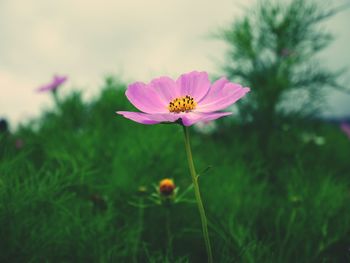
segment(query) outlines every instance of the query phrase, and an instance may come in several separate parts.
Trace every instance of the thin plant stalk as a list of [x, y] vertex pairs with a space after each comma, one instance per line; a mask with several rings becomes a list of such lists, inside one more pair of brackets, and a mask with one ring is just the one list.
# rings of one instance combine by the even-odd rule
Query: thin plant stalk
[[138, 220], [138, 224], [137, 237], [134, 245], [133, 252], [133, 262], [136, 263], [138, 262], [139, 246], [143, 230], [144, 209], [144, 202], [143, 197], [140, 197], [139, 199]]
[[194, 162], [193, 161], [189, 135], [189, 128], [185, 126], [183, 126], [184, 130], [184, 135], [186, 152], [187, 154], [188, 164], [191, 176], [194, 189], [195, 196], [201, 220], [204, 239], [209, 263], [213, 263], [213, 259], [210, 241], [209, 236], [207, 219], [206, 216], [205, 211], [201, 197], [198, 182], [198, 176], [195, 170]]
[[165, 208], [166, 210], [166, 229], [167, 247], [167, 253], [171, 258], [172, 256], [172, 240], [170, 224], [171, 224], [170, 219], [171, 221], [170, 211], [171, 207], [167, 207]]
[[55, 106], [59, 106], [60, 105], [60, 101], [58, 97], [57, 90], [55, 89], [53, 90], [52, 91], [52, 92], [55, 104], [57, 105]]

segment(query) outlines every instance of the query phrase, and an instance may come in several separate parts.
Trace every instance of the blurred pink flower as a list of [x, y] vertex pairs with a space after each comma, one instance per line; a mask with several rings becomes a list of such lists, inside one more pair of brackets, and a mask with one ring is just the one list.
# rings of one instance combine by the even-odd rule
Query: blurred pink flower
[[38, 92], [42, 92], [55, 91], [65, 82], [68, 80], [67, 76], [64, 76], [54, 75], [52, 81], [49, 83], [42, 86], [37, 89]]
[[210, 121], [232, 114], [231, 112], [218, 112], [231, 105], [244, 96], [250, 89], [234, 83], [230, 82], [224, 77], [211, 84], [207, 72], [200, 72], [194, 71], [182, 75], [175, 81], [168, 77], [161, 77], [154, 79], [148, 84], [137, 82], [129, 85], [126, 91], [126, 95], [128, 99], [140, 112], [117, 111], [117, 113], [127, 118], [139, 123], [146, 124], [170, 123], [181, 121], [181, 125], [190, 126], [201, 121]]
[[350, 124], [345, 122], [343, 122], [340, 127], [341, 129], [349, 138], [350, 140]]
[[16, 139], [15, 144], [16, 149], [21, 149], [24, 145], [24, 143], [22, 139]]

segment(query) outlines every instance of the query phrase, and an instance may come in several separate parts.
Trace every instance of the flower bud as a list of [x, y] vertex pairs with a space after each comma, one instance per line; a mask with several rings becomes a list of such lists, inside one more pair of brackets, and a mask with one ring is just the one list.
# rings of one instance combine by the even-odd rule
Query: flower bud
[[166, 178], [166, 179], [161, 180], [159, 184], [159, 190], [160, 194], [166, 197], [168, 197], [172, 195], [173, 194], [176, 187], [172, 179], [170, 179]]
[[148, 192], [148, 190], [146, 186], [142, 185], [140, 186], [139, 186], [137, 190], [137, 194], [139, 197], [143, 197], [147, 196]]

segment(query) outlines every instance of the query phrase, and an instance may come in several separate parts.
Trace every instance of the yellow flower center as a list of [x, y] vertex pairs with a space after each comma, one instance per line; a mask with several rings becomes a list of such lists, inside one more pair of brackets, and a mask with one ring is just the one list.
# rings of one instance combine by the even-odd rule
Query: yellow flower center
[[192, 110], [195, 109], [197, 104], [191, 96], [187, 95], [188, 96], [185, 96], [173, 99], [169, 104], [168, 108], [170, 112], [178, 113], [183, 112], [187, 112]]

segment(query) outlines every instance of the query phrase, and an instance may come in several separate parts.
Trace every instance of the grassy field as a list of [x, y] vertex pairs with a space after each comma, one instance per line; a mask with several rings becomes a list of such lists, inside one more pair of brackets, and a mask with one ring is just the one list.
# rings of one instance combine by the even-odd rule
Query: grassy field
[[[0, 262], [206, 262], [206, 257], [197, 207], [191, 201], [194, 197], [191, 191], [185, 196], [190, 202], [181, 202], [170, 206], [152, 205], [148, 197], [154, 191], [154, 185], [164, 178], [173, 178], [181, 194], [190, 186], [191, 180], [188, 170], [181, 126], [175, 125], [139, 125], [116, 115], [115, 110], [132, 109], [125, 97], [123, 85], [109, 81], [95, 100], [83, 103], [79, 93], [73, 93], [62, 99], [57, 107], [44, 113], [41, 118], [19, 128], [13, 134], [2, 134], [0, 150]], [[259, 127], [239, 125], [237, 121], [227, 118], [216, 122], [217, 128], [213, 133], [205, 134], [191, 128], [192, 144], [195, 163], [199, 171], [204, 170], [210, 165], [211, 169], [200, 177], [200, 185], [208, 217], [215, 262], [295, 263], [350, 262], [350, 167], [349, 163], [350, 142], [337, 126], [319, 122], [296, 123], [289, 121], [271, 130], [268, 138], [261, 138]], [[139, 193], [140, 186], [146, 187], [147, 193]]]

